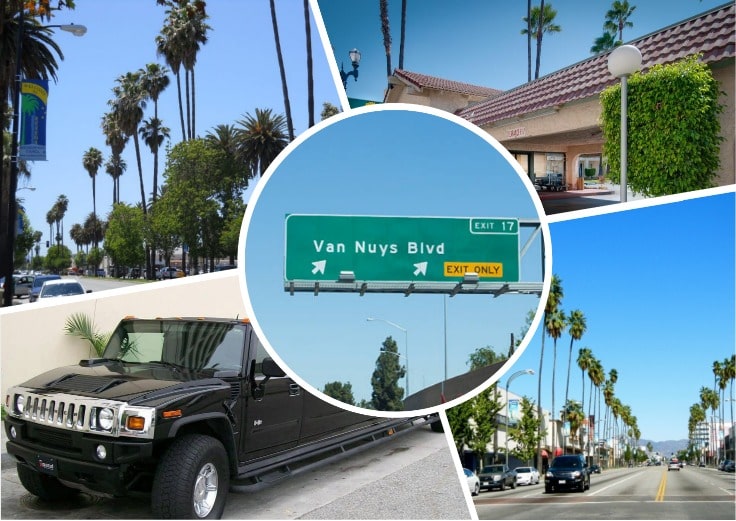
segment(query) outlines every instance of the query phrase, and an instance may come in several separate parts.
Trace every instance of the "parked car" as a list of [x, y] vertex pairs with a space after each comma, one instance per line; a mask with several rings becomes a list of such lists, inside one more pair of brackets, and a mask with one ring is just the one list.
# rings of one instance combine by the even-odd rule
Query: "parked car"
[[173, 267], [165, 267], [157, 271], [156, 275], [157, 279], [161, 280], [166, 279], [172, 279], [182, 277], [184, 276], [184, 272], [181, 269]]
[[503, 490], [507, 487], [516, 488], [516, 473], [504, 464], [496, 464], [484, 467], [478, 475], [481, 490], [485, 489], [490, 490], [496, 488]]
[[38, 298], [39, 294], [44, 283], [51, 280], [57, 280], [62, 278], [58, 275], [52, 275], [40, 275], [35, 277], [29, 294], [29, 302], [35, 302]]
[[584, 456], [578, 454], [557, 456], [552, 462], [545, 476], [545, 492], [548, 493], [561, 489], [570, 489], [577, 490], [581, 492], [590, 488], [590, 475], [589, 468], [585, 460]]
[[463, 467], [463, 471], [466, 477], [467, 484], [472, 496], [477, 496], [480, 491], [480, 481], [478, 477], [472, 470]]
[[513, 470], [516, 472], [516, 485], [529, 485], [538, 484], [540, 481], [540, 477], [539, 473], [535, 467], [517, 467]]
[[22, 296], [26, 296], [30, 295], [31, 287], [33, 283], [34, 277], [33, 275], [18, 275], [14, 277], [14, 294], [16, 298], [21, 298]]
[[45, 281], [38, 296], [39, 299], [61, 297], [65, 296], [78, 295], [86, 293], [91, 293], [91, 290], [85, 290], [81, 284], [77, 280], [63, 279]]
[[679, 471], [681, 467], [680, 466], [679, 460], [676, 458], [672, 458], [669, 460], [668, 467], [668, 472], [671, 470], [675, 470]]
[[215, 266], [214, 271], [216, 272], [233, 269], [236, 269], [236, 266], [231, 264], [223, 264]]
[[592, 475], [592, 473], [596, 473], [600, 474], [601, 473], [601, 469], [600, 465], [594, 464], [593, 463], [590, 467], [589, 471]]
[[730, 460], [729, 461], [724, 467], [724, 471], [729, 472], [735, 472], [736, 470], [736, 464], [734, 461]]
[[733, 464], [733, 461], [731, 460], [726, 459], [721, 462], [718, 467], [719, 470], [725, 471], [727, 467], [729, 464]]

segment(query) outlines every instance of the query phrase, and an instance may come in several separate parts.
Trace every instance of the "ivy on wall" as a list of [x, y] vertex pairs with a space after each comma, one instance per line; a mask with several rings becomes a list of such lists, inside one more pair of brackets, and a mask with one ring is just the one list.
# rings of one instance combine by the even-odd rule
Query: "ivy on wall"
[[[719, 164], [719, 152], [721, 140], [719, 115], [724, 109], [718, 102], [719, 94], [718, 82], [713, 78], [709, 68], [698, 60], [699, 56], [691, 56], [673, 64], [652, 66], [646, 73], [635, 73], [628, 79], [628, 157], [627, 182], [632, 191], [649, 196], [659, 196], [712, 187]], [[617, 83], [601, 92], [602, 126], [604, 137], [603, 151], [610, 167], [608, 178], [615, 183], [620, 182], [620, 132], [621, 84]]]

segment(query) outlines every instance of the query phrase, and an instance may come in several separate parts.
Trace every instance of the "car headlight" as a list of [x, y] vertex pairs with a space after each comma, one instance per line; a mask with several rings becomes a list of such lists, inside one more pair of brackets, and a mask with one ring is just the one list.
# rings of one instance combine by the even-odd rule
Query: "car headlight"
[[580, 471], [576, 471], [571, 475], [576, 478], [581, 476], [581, 472]]
[[549, 478], [553, 478], [554, 477], [553, 473], [548, 471], [545, 475], [545, 477]]
[[18, 414], [22, 414], [24, 411], [25, 400], [23, 396], [24, 395], [18, 394], [15, 398], [15, 410], [16, 410]]
[[112, 430], [114, 422], [114, 411], [110, 408], [105, 407], [98, 409], [96, 417], [97, 417], [97, 425], [101, 430], [110, 431]]

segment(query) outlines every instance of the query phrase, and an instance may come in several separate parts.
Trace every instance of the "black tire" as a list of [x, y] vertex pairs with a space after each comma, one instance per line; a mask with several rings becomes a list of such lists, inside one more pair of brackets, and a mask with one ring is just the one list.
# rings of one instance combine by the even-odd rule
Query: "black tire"
[[499, 489], [500, 491], [504, 491], [506, 489], [506, 485], [504, 480], [502, 480]]
[[476, 484], [474, 489], [472, 493], [472, 496], [478, 496], [480, 491], [480, 485], [478, 484]]
[[545, 493], [551, 493], [553, 490], [551, 486], [545, 486]]
[[444, 432], [443, 424], [442, 423], [439, 418], [437, 420], [430, 424], [431, 430], [436, 433], [440, 433]]
[[[230, 477], [227, 455], [223, 445], [216, 439], [209, 436], [197, 434], [188, 434], [174, 441], [162, 458], [156, 470], [151, 496], [151, 505], [154, 516], [160, 518], [191, 519], [218, 519], [222, 516], [229, 488]], [[214, 497], [201, 497], [207, 489], [214, 487]]]
[[17, 464], [17, 473], [21, 483], [27, 491], [45, 501], [61, 501], [69, 499], [77, 495], [79, 491], [64, 485], [55, 477], [38, 472], [22, 464]]
[[515, 489], [516, 487], [516, 482], [514, 481], [512, 481], [511, 486], [512, 489]]

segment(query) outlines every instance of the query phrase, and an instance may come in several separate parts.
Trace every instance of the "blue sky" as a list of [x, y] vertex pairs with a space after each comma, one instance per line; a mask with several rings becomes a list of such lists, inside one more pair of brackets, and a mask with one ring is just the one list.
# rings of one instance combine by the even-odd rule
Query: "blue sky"
[[[366, 320], [369, 316], [396, 323], [408, 331], [411, 394], [442, 379], [444, 372], [444, 328], [443, 297], [439, 295], [367, 294], [361, 297], [353, 293], [297, 293], [291, 296], [283, 290], [284, 222], [287, 213], [313, 213], [367, 215], [539, 218], [538, 209], [529, 192], [529, 184], [508, 161], [508, 153], [502, 153], [465, 126], [431, 114], [384, 106], [385, 110], [363, 111], [318, 129], [290, 147], [288, 155], [257, 188], [245, 218], [250, 217], [245, 245], [245, 269], [249, 298], [248, 311], [285, 364], [310, 385], [321, 390], [328, 381], [351, 382], [356, 399], [370, 399], [370, 380], [382, 342], [390, 335], [398, 342], [401, 355], [406, 354], [405, 336], [402, 330], [382, 322]], [[540, 299], [529, 295], [509, 295], [498, 298], [475, 295], [457, 295], [447, 301], [448, 377], [468, 371], [468, 355], [480, 347], [491, 346], [503, 355], [508, 350], [510, 332], [518, 335], [530, 310], [536, 310]], [[537, 239], [521, 262], [521, 281], [542, 281], [541, 240]], [[524, 230], [520, 236], [523, 244], [529, 232]]]
[[[619, 372], [614, 394], [636, 415], [643, 438], [658, 441], [686, 438], [690, 406], [699, 401], [700, 386], [713, 387], [712, 362], [730, 357], [736, 344], [734, 318], [735, 259], [734, 254], [734, 192], [684, 201], [550, 224], [553, 253], [553, 272], [561, 278], [564, 292], [561, 308], [568, 313], [574, 309], [582, 310], [587, 320], [587, 332], [573, 347], [573, 368], [569, 394], [577, 400], [581, 399], [581, 374], [575, 363], [579, 347], [589, 347], [608, 373], [613, 367]], [[558, 340], [555, 397], [556, 410], [563, 404], [570, 338], [567, 332]], [[543, 370], [543, 407], [550, 409], [553, 344], [548, 337], [545, 344], [545, 364]], [[531, 368], [538, 373], [541, 338], [538, 332], [513, 369]], [[522, 376], [512, 382], [510, 391], [537, 400], [537, 376]], [[589, 391], [586, 385], [586, 404]]]
[[[506, 90], [527, 82], [527, 51], [526, 36], [520, 34], [526, 14], [526, 2], [516, 1], [510, 2], [479, 0], [452, 2], [440, 0], [408, 0], [407, 6], [404, 68], [410, 71], [483, 86]], [[386, 60], [377, 0], [317, 0], [339, 66], [342, 61], [346, 71], [352, 70], [347, 52], [356, 47], [362, 52], [358, 81], [348, 77], [347, 96], [360, 99], [381, 100], [386, 86]], [[557, 10], [556, 23], [562, 27], [561, 32], [544, 36], [542, 49], [540, 77], [592, 56], [589, 51], [595, 39], [602, 34], [605, 14], [613, 0], [551, 0], [550, 4]], [[643, 1], [629, 0], [636, 8], [630, 20], [635, 26], [624, 30], [624, 41], [637, 38], [725, 3], [721, 0], [649, 0]], [[392, 68], [398, 67], [400, 36], [401, 0], [390, 0], [389, 12], [392, 41]]]
[[[75, 250], [67, 233], [73, 223], [81, 223], [92, 210], [92, 182], [82, 165], [83, 153], [93, 146], [101, 150], [106, 161], [110, 153], [100, 129], [101, 118], [107, 110], [116, 78], [153, 62], [166, 63], [157, 57], [154, 40], [163, 26], [166, 11], [153, 0], [128, 0], [122, 4], [84, 0], [76, 3], [76, 10], [58, 12], [51, 24], [77, 23], [87, 26], [88, 33], [81, 38], [57, 29], [54, 38], [62, 49], [65, 59], [59, 63], [58, 83], [50, 82], [47, 134], [47, 160], [31, 163], [32, 177], [28, 183], [35, 191], [22, 189], [18, 193], [30, 217], [32, 227], [43, 232], [43, 255], [48, 233], [46, 214], [61, 193], [71, 201], [65, 220], [65, 243]], [[268, 1], [217, 0], [206, 3], [211, 31], [197, 58], [196, 75], [197, 99], [196, 130], [202, 136], [219, 124], [233, 124], [258, 108], [270, 108], [277, 113], [285, 112]], [[297, 134], [307, 129], [306, 45], [302, 1], [277, 2], [277, 12], [292, 112]], [[325, 101], [340, 106], [317, 29], [312, 29], [316, 120]], [[140, 190], [132, 139], [122, 155], [129, 167], [121, 179], [121, 199], [131, 204], [140, 203]], [[181, 139], [174, 75], [169, 88], [161, 94], [159, 116], [170, 129], [173, 143]], [[104, 219], [110, 210], [112, 202], [112, 180], [102, 166], [96, 180], [97, 212]], [[149, 150], [141, 143], [145, 189], [148, 196], [152, 188], [153, 160]], [[163, 156], [160, 160], [160, 176], [165, 166]], [[152, 116], [154, 108], [150, 105], [145, 117]]]

